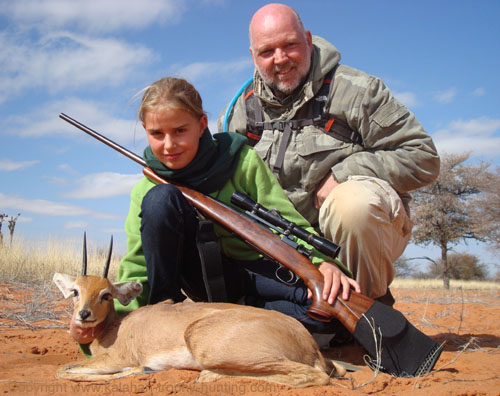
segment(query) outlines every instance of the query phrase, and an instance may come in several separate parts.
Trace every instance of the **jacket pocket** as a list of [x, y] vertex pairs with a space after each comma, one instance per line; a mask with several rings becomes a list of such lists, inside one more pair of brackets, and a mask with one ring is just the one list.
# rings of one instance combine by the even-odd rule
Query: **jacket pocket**
[[271, 147], [274, 142], [273, 135], [268, 131], [264, 131], [260, 139], [257, 144], [253, 147], [255, 151], [264, 161], [268, 163], [270, 159], [271, 151]]
[[302, 133], [301, 138], [297, 140], [297, 151], [300, 156], [305, 157], [321, 153], [343, 149], [351, 145], [350, 143], [346, 143], [339, 140], [323, 132], [317, 131], [313, 133]]
[[379, 125], [380, 127], [385, 128], [390, 126], [397, 122], [400, 119], [408, 115], [409, 112], [406, 106], [405, 106], [400, 102], [395, 99], [391, 99], [390, 101], [383, 105], [378, 108], [376, 112], [372, 115], [371, 119]]
[[296, 167], [300, 168], [301, 179], [301, 183], [306, 190], [315, 189], [320, 182], [331, 172], [331, 167], [353, 152], [353, 144], [343, 142], [322, 132], [317, 131], [313, 133], [303, 134], [297, 141], [297, 162]]

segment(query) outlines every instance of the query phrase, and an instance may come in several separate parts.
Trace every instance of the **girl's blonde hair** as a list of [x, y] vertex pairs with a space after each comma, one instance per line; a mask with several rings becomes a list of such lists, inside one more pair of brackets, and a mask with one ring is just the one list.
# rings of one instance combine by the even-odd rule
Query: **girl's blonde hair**
[[138, 114], [139, 119], [144, 122], [146, 113], [156, 111], [162, 108], [172, 108], [184, 110], [188, 112], [199, 120], [205, 113], [203, 109], [201, 96], [192, 84], [181, 78], [170, 77], [166, 77], [157, 81], [145, 88]]

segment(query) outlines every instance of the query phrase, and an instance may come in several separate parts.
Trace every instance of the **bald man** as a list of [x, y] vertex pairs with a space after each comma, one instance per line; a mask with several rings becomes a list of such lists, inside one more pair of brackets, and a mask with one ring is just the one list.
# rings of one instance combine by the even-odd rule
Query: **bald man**
[[298, 14], [291, 8], [282, 4], [267, 4], [254, 14], [249, 25], [250, 51], [255, 68], [253, 82], [237, 96], [219, 118], [219, 130], [235, 131], [247, 136], [249, 143], [271, 168], [299, 212], [326, 237], [341, 246], [340, 258], [350, 269], [365, 295], [389, 304], [394, 303], [389, 287], [395, 275], [394, 262], [403, 252], [408, 242], [412, 227], [409, 212], [410, 191], [433, 182], [438, 176], [440, 160], [432, 140], [412, 113], [396, 99], [380, 79], [340, 63], [340, 53], [331, 43], [305, 29]]

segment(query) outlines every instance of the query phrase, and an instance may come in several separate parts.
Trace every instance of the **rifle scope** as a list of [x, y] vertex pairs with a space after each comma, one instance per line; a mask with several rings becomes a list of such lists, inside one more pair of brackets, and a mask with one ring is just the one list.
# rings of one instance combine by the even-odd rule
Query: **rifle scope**
[[284, 218], [277, 209], [273, 209], [269, 210], [264, 207], [245, 194], [238, 192], [234, 192], [231, 198], [231, 202], [241, 208], [251, 212], [260, 218], [265, 220], [274, 226], [281, 228], [284, 234], [292, 234], [308, 243], [321, 252], [333, 258], [337, 257], [341, 247], [326, 239], [311, 233]]

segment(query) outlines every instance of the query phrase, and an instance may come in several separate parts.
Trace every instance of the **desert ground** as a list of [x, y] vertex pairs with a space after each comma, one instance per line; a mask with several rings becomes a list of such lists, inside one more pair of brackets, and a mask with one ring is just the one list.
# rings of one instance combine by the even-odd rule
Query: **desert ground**
[[225, 379], [210, 383], [196, 383], [197, 371], [173, 370], [119, 379], [107, 382], [75, 382], [56, 380], [55, 373], [60, 365], [85, 358], [67, 332], [72, 309], [70, 300], [64, 300], [55, 286], [47, 282], [42, 284], [0, 283], [0, 393], [12, 395], [149, 395], [164, 394], [187, 395], [300, 395], [305, 396], [322, 395], [424, 395], [428, 396], [457, 395], [465, 396], [482, 395], [500, 395], [500, 290], [488, 290], [394, 289], [393, 293], [396, 299], [395, 308], [402, 312], [415, 326], [439, 342], [444, 344], [444, 350], [433, 371], [420, 378], [396, 378], [380, 373], [376, 375], [364, 364], [362, 347], [353, 345], [322, 350], [325, 356], [359, 366], [360, 371], [348, 372], [344, 378], [332, 378], [328, 386], [312, 387], [299, 389], [251, 379]]

